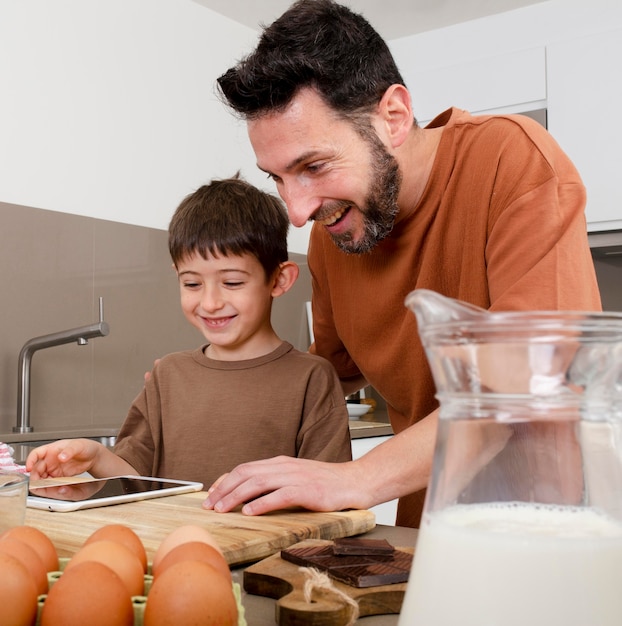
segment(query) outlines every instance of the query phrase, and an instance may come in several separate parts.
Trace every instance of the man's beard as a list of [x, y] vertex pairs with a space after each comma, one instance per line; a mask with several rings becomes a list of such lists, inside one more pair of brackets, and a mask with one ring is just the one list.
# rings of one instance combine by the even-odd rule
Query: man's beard
[[364, 134], [371, 151], [371, 182], [369, 192], [365, 200], [364, 206], [358, 207], [363, 219], [363, 233], [359, 241], [354, 241], [351, 232], [347, 232], [331, 236], [336, 245], [344, 252], [358, 254], [369, 252], [381, 241], [387, 237], [392, 230], [399, 210], [397, 202], [401, 181], [401, 174], [396, 160], [386, 149], [375, 133], [371, 131]]

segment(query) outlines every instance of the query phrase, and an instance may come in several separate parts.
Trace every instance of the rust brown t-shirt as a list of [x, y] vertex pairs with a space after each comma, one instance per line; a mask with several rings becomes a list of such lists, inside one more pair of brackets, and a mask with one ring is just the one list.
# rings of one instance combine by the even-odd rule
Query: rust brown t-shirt
[[243, 361], [218, 361], [206, 357], [203, 348], [166, 355], [155, 367], [143, 390], [135, 400], [121, 429], [114, 451], [143, 475], [198, 481], [208, 487], [219, 477], [241, 463], [281, 455], [329, 461], [346, 461], [351, 459], [348, 415], [341, 386], [333, 368], [325, 359], [295, 349], [284, 341], [274, 352], [261, 357]]
[[[341, 378], [362, 374], [386, 401], [394, 432], [399, 433], [436, 409], [435, 389], [419, 338], [414, 315], [403, 306], [406, 295], [416, 288], [424, 288], [492, 310], [600, 310], [601, 304], [586, 234], [584, 186], [574, 166], [546, 130], [525, 116], [475, 116], [452, 108], [431, 121], [430, 127], [444, 127], [431, 174], [420, 202], [407, 217], [397, 221], [391, 234], [368, 254], [345, 254], [336, 247], [327, 233], [318, 223], [312, 229], [308, 258], [313, 281], [314, 351], [332, 362]], [[400, 501], [398, 524], [418, 526], [423, 500], [422, 492]]]

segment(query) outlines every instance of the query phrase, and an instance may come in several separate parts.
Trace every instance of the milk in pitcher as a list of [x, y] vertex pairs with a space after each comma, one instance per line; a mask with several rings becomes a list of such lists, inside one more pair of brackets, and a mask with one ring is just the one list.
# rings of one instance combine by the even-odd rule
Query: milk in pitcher
[[617, 626], [622, 623], [622, 524], [592, 509], [567, 506], [520, 503], [489, 503], [483, 504], [456, 505], [425, 515], [418, 538], [415, 558], [398, 626]]

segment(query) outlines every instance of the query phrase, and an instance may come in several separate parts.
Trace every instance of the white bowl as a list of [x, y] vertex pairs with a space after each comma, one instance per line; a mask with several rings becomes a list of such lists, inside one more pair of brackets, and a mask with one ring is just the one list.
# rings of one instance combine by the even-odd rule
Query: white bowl
[[360, 417], [364, 415], [368, 412], [371, 407], [371, 405], [363, 403], [346, 403], [347, 408], [348, 412], [350, 418], [354, 418], [355, 419]]

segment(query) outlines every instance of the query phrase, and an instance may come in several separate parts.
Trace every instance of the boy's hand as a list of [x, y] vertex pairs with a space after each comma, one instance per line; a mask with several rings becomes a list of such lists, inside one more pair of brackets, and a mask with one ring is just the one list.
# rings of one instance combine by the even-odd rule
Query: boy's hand
[[26, 470], [30, 472], [31, 479], [41, 479], [45, 478], [73, 476], [90, 470], [96, 457], [101, 444], [88, 439], [70, 439], [57, 441], [39, 447], [30, 452], [26, 461]]

